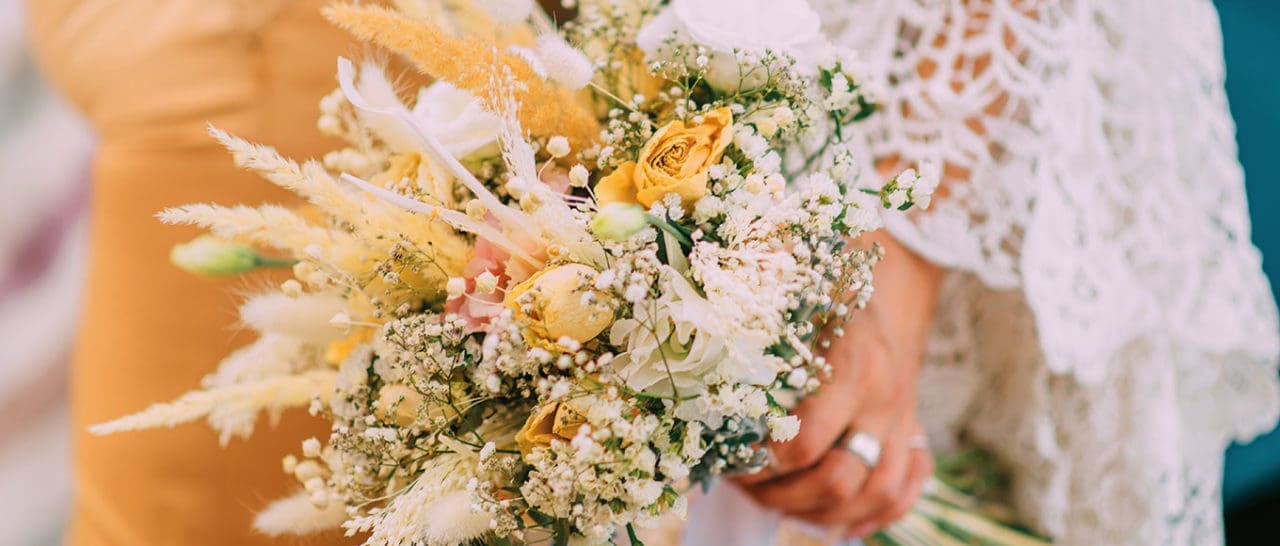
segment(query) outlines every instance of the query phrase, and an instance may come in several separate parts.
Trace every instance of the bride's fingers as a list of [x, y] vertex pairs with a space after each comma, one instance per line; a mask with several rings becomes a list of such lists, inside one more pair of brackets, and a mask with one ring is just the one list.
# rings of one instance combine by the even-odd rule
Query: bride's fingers
[[895, 432], [886, 438], [878, 464], [852, 498], [840, 503], [831, 502], [823, 504], [824, 508], [799, 516], [805, 519], [821, 524], [845, 523], [851, 528], [858, 528], [872, 521], [876, 516], [893, 508], [905, 492], [905, 485], [911, 468], [910, 451], [905, 434]]
[[932, 454], [923, 449], [911, 449], [912, 459], [911, 470], [906, 483], [905, 492], [893, 506], [885, 512], [876, 516], [873, 521], [857, 526], [850, 527], [849, 537], [864, 537], [881, 530], [900, 520], [911, 511], [919, 500], [923, 490], [924, 484], [933, 473], [934, 465]]
[[842, 449], [836, 448], [829, 451], [814, 467], [773, 480], [754, 485], [744, 486], [743, 490], [758, 503], [781, 511], [790, 515], [798, 515], [820, 510], [825, 506], [838, 505], [852, 501], [868, 473], [864, 464], [853, 455]]
[[780, 475], [789, 474], [814, 467], [822, 460], [849, 426], [850, 416], [855, 415], [855, 405], [850, 396], [841, 396], [850, 389], [832, 383], [803, 401], [794, 413], [799, 417], [801, 424], [799, 434], [788, 442], [776, 442], [769, 444], [772, 458], [770, 468], [761, 473], [767, 477], [770, 472]]

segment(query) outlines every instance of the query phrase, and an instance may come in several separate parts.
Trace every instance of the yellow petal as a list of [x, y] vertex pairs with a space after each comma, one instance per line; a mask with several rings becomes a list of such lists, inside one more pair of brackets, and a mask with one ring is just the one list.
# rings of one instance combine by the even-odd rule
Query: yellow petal
[[553, 403], [540, 406], [535, 408], [520, 431], [516, 435], [516, 441], [522, 454], [527, 457], [535, 447], [547, 446], [554, 437], [553, 431], [554, 427], [554, 419], [559, 405]]
[[634, 181], [636, 162], [626, 162], [616, 168], [614, 172], [600, 180], [595, 187], [594, 191], [598, 205], [603, 206], [614, 203], [629, 204], [640, 204], [636, 199], [636, 189]]
[[675, 193], [679, 195], [685, 208], [689, 209], [693, 203], [704, 197], [707, 191], [708, 179], [708, 173], [704, 171], [689, 177], [681, 179], [668, 186], [653, 186], [640, 190], [637, 194], [637, 198], [642, 205], [649, 206], [660, 200], [668, 193]]

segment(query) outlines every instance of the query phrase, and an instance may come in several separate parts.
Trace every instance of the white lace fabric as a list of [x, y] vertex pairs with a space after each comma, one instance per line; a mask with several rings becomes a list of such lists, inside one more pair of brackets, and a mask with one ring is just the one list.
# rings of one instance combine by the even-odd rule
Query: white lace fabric
[[862, 128], [867, 160], [906, 166], [930, 160], [945, 165], [944, 190], [929, 211], [889, 221], [896, 238], [949, 270], [922, 378], [922, 413], [938, 446], [955, 445], [960, 437], [993, 450], [1015, 469], [1015, 501], [1029, 521], [1065, 545], [1209, 545], [1222, 543], [1220, 492], [1222, 452], [1231, 440], [1246, 440], [1274, 426], [1279, 412], [1277, 314], [1250, 235], [1243, 185], [1223, 84], [1225, 77], [1217, 15], [1210, 0], [813, 0], [838, 42], [857, 49], [874, 74], [890, 74], [883, 110]]

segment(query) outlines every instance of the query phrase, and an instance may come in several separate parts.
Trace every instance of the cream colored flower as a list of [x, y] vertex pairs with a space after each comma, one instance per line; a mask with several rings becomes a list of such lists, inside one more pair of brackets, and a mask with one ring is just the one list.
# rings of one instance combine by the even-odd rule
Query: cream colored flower
[[497, 155], [500, 151], [497, 141], [502, 125], [498, 117], [484, 109], [473, 93], [458, 88], [444, 81], [438, 81], [421, 90], [412, 112], [455, 158], [462, 159]]
[[670, 193], [678, 194], [687, 208], [706, 195], [710, 167], [719, 163], [727, 147], [733, 140], [733, 121], [731, 112], [725, 107], [703, 115], [700, 123], [672, 122], [658, 131], [641, 150], [636, 162], [626, 162], [596, 185], [595, 194], [600, 205], [615, 203], [635, 203], [648, 207]]

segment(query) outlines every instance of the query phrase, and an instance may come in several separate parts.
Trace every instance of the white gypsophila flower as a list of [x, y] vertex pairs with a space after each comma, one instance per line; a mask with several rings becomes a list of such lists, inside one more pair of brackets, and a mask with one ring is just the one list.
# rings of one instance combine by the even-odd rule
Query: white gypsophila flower
[[580, 164], [576, 164], [570, 169], [568, 174], [571, 187], [584, 188], [588, 186], [590, 174], [586, 167]]
[[579, 50], [570, 45], [557, 34], [546, 34], [537, 39], [535, 52], [546, 78], [572, 90], [578, 90], [586, 87], [594, 75], [594, 68], [592, 62]]
[[503, 123], [497, 116], [484, 109], [474, 94], [441, 80], [421, 89], [412, 113], [429, 132], [457, 159], [494, 156], [499, 153], [498, 138]]
[[476, 277], [476, 292], [483, 294], [491, 294], [496, 291], [499, 280], [498, 277], [488, 270], [486, 270]]
[[772, 416], [767, 419], [771, 440], [778, 442], [786, 442], [791, 440], [798, 434], [800, 427], [800, 422], [797, 416], [792, 415], [783, 417]]
[[748, 160], [754, 160], [769, 151], [768, 141], [751, 130], [740, 130], [733, 133], [733, 141], [735, 146], [745, 155]]
[[769, 53], [786, 55], [796, 60], [796, 67], [803, 74], [815, 73], [817, 57], [826, 43], [821, 31], [820, 17], [805, 0], [674, 0], [642, 28], [637, 36], [637, 45], [652, 58], [668, 58], [672, 53], [669, 43], [699, 45], [708, 51], [708, 57], [687, 60], [697, 69], [701, 63], [708, 69], [707, 81], [718, 89], [730, 91], [743, 87], [750, 88], [762, 85], [768, 76], [761, 71], [745, 82], [737, 53], [757, 58]]
[[911, 199], [914, 205], [922, 209], [928, 209], [931, 203], [934, 194], [941, 180], [941, 170], [937, 163], [927, 162], [920, 165], [917, 177], [911, 189]]
[[705, 392], [679, 402], [675, 407], [674, 416], [687, 421], [697, 421], [715, 429], [722, 427], [728, 418], [742, 418], [754, 420], [764, 416], [768, 411], [768, 400], [764, 391], [757, 386], [749, 385], [738, 385], [732, 388], [722, 387], [717, 390]]
[[570, 145], [568, 139], [562, 136], [554, 136], [549, 139], [546, 148], [547, 152], [554, 158], [558, 159], [567, 156], [571, 151]]
[[449, 298], [452, 299], [460, 297], [464, 295], [466, 291], [466, 279], [459, 277], [450, 277], [446, 283], [446, 291]]

